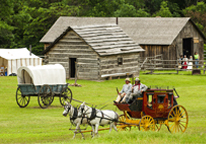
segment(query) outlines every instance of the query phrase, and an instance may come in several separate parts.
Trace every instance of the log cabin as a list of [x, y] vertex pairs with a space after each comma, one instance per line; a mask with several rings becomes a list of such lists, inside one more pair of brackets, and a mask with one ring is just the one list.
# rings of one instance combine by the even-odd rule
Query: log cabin
[[105, 24], [103, 25], [96, 25], [74, 26], [69, 26], [48, 46], [46, 48], [42, 53], [48, 57], [48, 64], [52, 64], [59, 63], [63, 65], [66, 71], [67, 78], [74, 78], [76, 75], [78, 79], [93, 80], [98, 80], [107, 79], [112, 77], [114, 78], [130, 76], [139, 76], [139, 70], [138, 60], [140, 52], [144, 51], [141, 47], [130, 38], [118, 25], [114, 24]]

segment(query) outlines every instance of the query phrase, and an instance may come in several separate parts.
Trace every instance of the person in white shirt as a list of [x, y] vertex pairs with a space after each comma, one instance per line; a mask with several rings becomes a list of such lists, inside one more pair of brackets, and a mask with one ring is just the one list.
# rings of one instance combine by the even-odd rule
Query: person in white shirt
[[132, 86], [131, 82], [130, 84], [130, 79], [128, 78], [125, 79], [125, 84], [124, 84], [122, 89], [119, 93], [116, 100], [115, 99], [114, 103], [118, 103], [122, 100], [120, 99], [124, 99], [124, 97], [130, 93]]
[[139, 78], [136, 78], [135, 81], [135, 83], [132, 87], [129, 94], [126, 95], [122, 101], [122, 102], [127, 103], [135, 97], [143, 97], [142, 94], [142, 92], [146, 91], [148, 87], [145, 85], [141, 83], [140, 82]]

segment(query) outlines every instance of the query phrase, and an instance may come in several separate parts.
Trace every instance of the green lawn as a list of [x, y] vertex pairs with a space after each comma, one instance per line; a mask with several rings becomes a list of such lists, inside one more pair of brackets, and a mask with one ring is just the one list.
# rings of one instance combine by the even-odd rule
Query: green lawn
[[[46, 109], [41, 109], [38, 104], [37, 97], [32, 97], [29, 104], [26, 108], [19, 108], [16, 102], [15, 97], [17, 86], [17, 77], [0, 77], [0, 143], [206, 143], [206, 104], [205, 106], [206, 99], [206, 75], [195, 75], [193, 76], [188, 74], [182, 75], [140, 75], [141, 82], [149, 86], [157, 86], [161, 87], [169, 86], [173, 87], [174, 85], [180, 96], [177, 102], [185, 107], [189, 116], [189, 123], [186, 132], [182, 134], [172, 134], [168, 132], [166, 126], [162, 126], [162, 129], [158, 132], [141, 132], [137, 129], [132, 129], [130, 132], [126, 131], [115, 132], [101, 131], [98, 138], [91, 139], [90, 133], [85, 133], [86, 140], [82, 140], [80, 134], [77, 135], [75, 139], [72, 139], [73, 135], [73, 131], [69, 131], [70, 125], [69, 117], [62, 117], [63, 108], [60, 104], [58, 98], [56, 98], [51, 106]], [[116, 111], [120, 114], [123, 114], [113, 104], [113, 102], [116, 98], [116, 86], [120, 89], [124, 83], [124, 79], [117, 80], [113, 80], [100, 82], [82, 80], [78, 80], [78, 84], [82, 84], [82, 87], [70, 87], [73, 93], [73, 98], [84, 101], [97, 105], [100, 109], [107, 100], [109, 105], [104, 109], [111, 109]], [[72, 102], [73, 105], [80, 105], [80, 103]], [[70, 83], [74, 83], [74, 81], [67, 81]]]

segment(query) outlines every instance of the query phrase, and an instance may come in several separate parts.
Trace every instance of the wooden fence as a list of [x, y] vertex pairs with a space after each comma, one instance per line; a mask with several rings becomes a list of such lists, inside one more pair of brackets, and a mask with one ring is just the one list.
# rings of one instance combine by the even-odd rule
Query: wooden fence
[[[199, 70], [203, 70], [203, 74], [205, 74], [206, 68], [206, 60], [200, 60], [199, 59], [198, 64], [194, 64], [198, 61], [194, 60], [189, 60], [187, 63], [187, 65], [183, 65], [184, 61], [178, 60], [166, 60], [154, 59], [148, 63], [145, 62], [143, 66], [142, 64], [142, 70], [147, 70], [151, 71], [146, 73], [149, 74], [177, 74], [181, 71], [192, 71], [192, 75], [193, 74], [200, 72], [198, 73], [202, 72]], [[176, 73], [172, 72], [156, 73], [153, 71], [177, 71], [175, 72]], [[191, 64], [192, 62], [192, 66]], [[188, 69], [189, 68], [191, 69]]]

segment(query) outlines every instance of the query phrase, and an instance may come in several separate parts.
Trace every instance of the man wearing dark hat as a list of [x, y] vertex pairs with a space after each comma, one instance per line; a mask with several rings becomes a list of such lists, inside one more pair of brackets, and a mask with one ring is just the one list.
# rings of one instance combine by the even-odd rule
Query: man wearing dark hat
[[115, 99], [114, 103], [119, 103], [122, 98], [123, 100], [123, 98], [127, 96], [125, 95], [128, 95], [130, 93], [132, 85], [130, 82], [130, 79], [128, 78], [125, 79], [125, 84], [124, 84], [122, 89], [119, 93], [116, 100]]
[[127, 102], [127, 103], [135, 97], [143, 97], [142, 94], [142, 92], [146, 91], [148, 87], [145, 85], [141, 83], [140, 82], [139, 78], [136, 78], [135, 80], [135, 84], [133, 85], [131, 89], [130, 94], [129, 94], [125, 97], [124, 98], [122, 101], [123, 102]]

